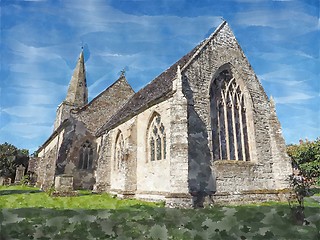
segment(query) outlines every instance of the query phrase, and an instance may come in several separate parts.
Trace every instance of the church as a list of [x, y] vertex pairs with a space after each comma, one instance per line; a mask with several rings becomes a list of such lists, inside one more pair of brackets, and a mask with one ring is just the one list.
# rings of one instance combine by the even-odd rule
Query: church
[[136, 93], [129, 84], [123, 74], [110, 86], [89, 102], [83, 51], [78, 60], [65, 99], [58, 107], [53, 132], [38, 150], [35, 165], [36, 185], [44, 190], [52, 187], [57, 176], [72, 176], [74, 189], [90, 189], [96, 192], [107, 192], [123, 198], [134, 198], [153, 201], [165, 201], [168, 206], [190, 205], [192, 201], [201, 202], [208, 196], [218, 203], [233, 203], [281, 200], [285, 191], [289, 186], [288, 178], [292, 171], [291, 162], [287, 155], [279, 121], [276, 115], [273, 99], [269, 99], [237, 41], [227, 22], [223, 21], [211, 35]]

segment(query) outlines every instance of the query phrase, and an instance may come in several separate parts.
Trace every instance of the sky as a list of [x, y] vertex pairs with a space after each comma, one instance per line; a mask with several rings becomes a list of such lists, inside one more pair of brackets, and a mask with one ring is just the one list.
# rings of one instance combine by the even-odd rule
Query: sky
[[1, 20], [0, 47], [1, 52], [0, 90], [0, 143], [8, 142], [19, 148], [28, 149], [32, 153], [47, 140], [52, 132], [57, 106], [64, 100], [70, 80], [82, 47], [84, 51], [89, 95], [89, 101], [119, 78], [121, 71], [125, 68], [127, 80], [136, 92], [182, 57], [213, 32], [224, 18], [230, 26], [268, 96], [274, 98], [278, 117], [282, 126], [283, 135], [287, 144], [296, 144], [301, 139], [315, 140], [320, 134], [320, 62], [319, 58], [320, 44], [319, 0], [135, 0], [2, 0], [0, 4], [1, 8]]

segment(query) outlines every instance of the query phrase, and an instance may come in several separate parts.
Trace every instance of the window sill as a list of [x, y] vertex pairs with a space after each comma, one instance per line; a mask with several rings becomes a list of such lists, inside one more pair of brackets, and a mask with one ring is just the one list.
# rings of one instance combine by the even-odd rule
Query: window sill
[[215, 165], [229, 165], [227, 164], [232, 165], [230, 164], [235, 165], [241, 165], [239, 166], [248, 165], [256, 165], [256, 163], [251, 161], [234, 160], [233, 160], [216, 160], [212, 163]]

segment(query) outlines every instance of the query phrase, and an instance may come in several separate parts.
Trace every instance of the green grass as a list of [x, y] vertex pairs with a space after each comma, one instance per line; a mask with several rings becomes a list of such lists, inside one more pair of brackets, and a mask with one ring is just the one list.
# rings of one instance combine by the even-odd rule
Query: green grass
[[122, 200], [115, 198], [108, 194], [92, 194], [90, 191], [82, 190], [79, 191], [79, 196], [71, 197], [51, 197], [48, 193], [40, 191], [36, 188], [24, 186], [12, 186], [8, 187], [2, 186], [0, 188], [0, 208], [43, 208], [66, 209], [116, 209], [141, 204], [149, 206], [161, 206], [161, 203], [156, 203], [144, 202], [133, 199], [128, 199]]
[[286, 203], [271, 202], [258, 205], [226, 206], [216, 206], [204, 209], [170, 209], [154, 203], [147, 203], [135, 200], [120, 200], [106, 194], [92, 194], [87, 191], [81, 191], [78, 197], [49, 197], [47, 193], [41, 192], [34, 188], [15, 186], [13, 187], [0, 187], [0, 235], [0, 239], [43, 239], [137, 239], [221, 239], [225, 240], [232, 239], [320, 239], [320, 206], [312, 202], [306, 204], [305, 212], [305, 221], [304, 225], [299, 225], [293, 216], [291, 211]]

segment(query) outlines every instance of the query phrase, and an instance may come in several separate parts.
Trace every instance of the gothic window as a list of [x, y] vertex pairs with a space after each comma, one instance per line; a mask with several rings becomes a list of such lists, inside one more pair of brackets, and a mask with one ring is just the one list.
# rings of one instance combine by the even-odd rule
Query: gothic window
[[213, 81], [210, 91], [210, 105], [212, 132], [213, 156], [214, 160], [239, 160], [248, 161], [250, 160], [248, 144], [247, 122], [246, 111], [243, 92], [232, 75], [229, 70], [224, 70]]
[[165, 128], [162, 122], [161, 121], [161, 116], [157, 114], [151, 119], [151, 122], [149, 126], [148, 141], [149, 157], [150, 161], [161, 160], [166, 159], [166, 135]]
[[117, 135], [115, 144], [114, 159], [114, 168], [115, 170], [120, 169], [121, 162], [124, 160], [124, 141], [122, 133], [119, 131], [118, 135]]
[[81, 169], [85, 170], [92, 169], [93, 159], [93, 148], [91, 143], [87, 140], [81, 147], [80, 149], [79, 158], [79, 163], [78, 168]]

